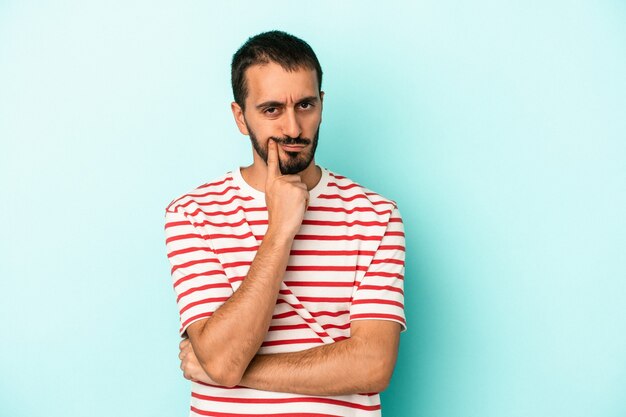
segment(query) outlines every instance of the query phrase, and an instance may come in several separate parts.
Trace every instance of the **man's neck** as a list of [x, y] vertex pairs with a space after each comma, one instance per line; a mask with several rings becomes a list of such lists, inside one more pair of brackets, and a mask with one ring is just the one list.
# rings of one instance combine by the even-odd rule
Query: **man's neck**
[[[265, 184], [267, 172], [267, 166], [263, 163], [254, 162], [251, 166], [241, 168], [241, 173], [244, 180], [253, 188], [261, 192], [265, 192]], [[302, 181], [307, 185], [307, 189], [310, 190], [318, 184], [321, 178], [321, 168], [315, 165], [315, 161], [313, 160], [306, 169], [298, 173]]]

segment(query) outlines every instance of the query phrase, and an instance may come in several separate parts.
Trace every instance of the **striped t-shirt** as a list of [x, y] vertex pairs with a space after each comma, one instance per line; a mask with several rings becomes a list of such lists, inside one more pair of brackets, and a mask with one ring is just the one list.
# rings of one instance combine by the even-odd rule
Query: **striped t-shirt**
[[[401, 216], [395, 203], [343, 177], [323, 168], [321, 180], [309, 193], [309, 203], [302, 225], [293, 242], [286, 270], [270, 326], [259, 353], [264, 354], [298, 351], [349, 338], [351, 320], [378, 319], [396, 321], [406, 328], [403, 299], [405, 240]], [[238, 168], [215, 181], [203, 185], [171, 202], [166, 211], [166, 244], [181, 322], [180, 335], [184, 334], [191, 323], [211, 316], [238, 288], [245, 277], [268, 226], [268, 215], [264, 194], [247, 185]], [[192, 382], [191, 416], [380, 416], [380, 399], [378, 394], [361, 394], [319, 397], [257, 390], [243, 387], [228, 388]]]

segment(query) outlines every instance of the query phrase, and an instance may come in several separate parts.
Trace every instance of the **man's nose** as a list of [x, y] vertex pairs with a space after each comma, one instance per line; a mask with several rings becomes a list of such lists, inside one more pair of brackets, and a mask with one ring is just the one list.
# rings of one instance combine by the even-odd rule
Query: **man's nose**
[[300, 124], [295, 111], [292, 109], [286, 112], [282, 130], [283, 135], [288, 137], [295, 138], [299, 137], [302, 132]]

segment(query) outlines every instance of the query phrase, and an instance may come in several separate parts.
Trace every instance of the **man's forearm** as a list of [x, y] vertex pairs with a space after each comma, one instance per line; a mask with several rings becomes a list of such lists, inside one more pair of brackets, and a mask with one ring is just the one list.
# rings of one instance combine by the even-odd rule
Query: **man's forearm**
[[278, 293], [287, 264], [292, 239], [272, 235], [268, 232], [259, 248], [246, 277], [236, 292], [206, 320], [192, 324], [187, 330], [195, 353], [200, 363], [210, 377], [217, 382], [227, 386], [237, 384], [249, 363], [260, 347], [267, 332], [274, 310]]
[[254, 356], [239, 385], [262, 390], [310, 395], [340, 395], [360, 393], [381, 392], [387, 387], [394, 368], [397, 352], [399, 336], [399, 325], [389, 322], [376, 325], [383, 329], [375, 335], [363, 334], [338, 342], [321, 346], [307, 350], [296, 352]]

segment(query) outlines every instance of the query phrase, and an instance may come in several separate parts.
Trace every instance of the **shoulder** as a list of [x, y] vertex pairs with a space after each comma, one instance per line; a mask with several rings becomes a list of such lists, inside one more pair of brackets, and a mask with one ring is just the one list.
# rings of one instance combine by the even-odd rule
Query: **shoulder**
[[214, 201], [232, 197], [228, 195], [238, 189], [233, 181], [233, 173], [230, 171], [213, 180], [203, 184], [186, 193], [174, 198], [165, 208], [166, 213], [172, 213], [181, 212], [185, 213], [190, 211], [190, 207], [209, 204]]
[[396, 202], [360, 184], [345, 176], [336, 173], [329, 170], [329, 179], [327, 191], [325, 197], [338, 199], [344, 202], [351, 202], [358, 203], [362, 206], [368, 206], [379, 211], [383, 210], [390, 213], [398, 210]]

